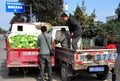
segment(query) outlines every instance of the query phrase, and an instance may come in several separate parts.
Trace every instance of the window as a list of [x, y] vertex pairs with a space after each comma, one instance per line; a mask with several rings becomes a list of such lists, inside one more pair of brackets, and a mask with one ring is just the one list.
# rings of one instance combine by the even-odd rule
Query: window
[[17, 26], [17, 31], [23, 31], [23, 26]]

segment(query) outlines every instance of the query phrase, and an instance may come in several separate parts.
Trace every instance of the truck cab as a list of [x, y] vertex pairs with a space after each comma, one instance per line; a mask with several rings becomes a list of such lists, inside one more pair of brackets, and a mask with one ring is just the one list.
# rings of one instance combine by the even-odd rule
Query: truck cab
[[36, 34], [37, 35], [41, 33], [41, 31], [37, 29], [35, 25], [31, 23], [14, 23], [12, 26], [11, 30], [11, 34], [15, 34], [16, 32], [16, 34], [21, 33], [32, 34]]
[[55, 38], [55, 37], [60, 35], [60, 32], [61, 28], [64, 28], [69, 32], [68, 26], [52, 26], [48, 31], [48, 33], [52, 35], [53, 42]]

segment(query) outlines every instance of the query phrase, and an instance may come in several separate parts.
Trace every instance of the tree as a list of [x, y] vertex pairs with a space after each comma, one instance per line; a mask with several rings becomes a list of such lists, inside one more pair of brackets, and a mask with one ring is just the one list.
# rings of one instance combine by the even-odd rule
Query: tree
[[105, 28], [108, 33], [119, 34], [120, 30], [119, 31], [120, 27], [120, 24], [118, 20], [112, 20], [106, 23], [106, 28]]
[[115, 35], [116, 34], [120, 34], [119, 32], [120, 32], [119, 28], [120, 30], [120, 22], [119, 24], [120, 20], [120, 2], [117, 9], [115, 9], [115, 12], [118, 17], [118, 19], [114, 20], [112, 20], [104, 24], [100, 25], [99, 26], [98, 24], [99, 28], [104, 29], [103, 33], [106, 34], [111, 34]]
[[0, 26], [0, 33], [3, 33], [3, 30]]
[[[119, 24], [120, 20], [120, 2], [117, 9], [115, 9], [115, 13], [118, 17], [118, 19], [114, 20], [112, 20], [106, 23], [98, 22], [97, 23], [97, 29], [102, 29], [104, 35], [107, 35], [112, 34], [113, 35], [120, 34], [119, 32], [120, 32], [119, 28], [120, 30], [120, 22]], [[104, 30], [103, 31], [103, 29], [104, 29]]]
[[79, 6], [77, 5], [76, 9], [74, 13], [74, 16], [73, 17], [79, 21], [81, 25], [83, 25], [85, 20], [85, 18], [84, 14]]
[[[51, 22], [51, 24], [53, 24], [57, 22], [58, 22], [59, 17], [63, 11], [63, 0], [19, 0], [19, 2], [24, 2], [25, 3], [25, 7], [26, 9], [24, 14], [20, 14], [21, 19], [22, 18], [26, 18], [28, 20], [25, 22], [29, 22], [30, 20], [30, 6], [29, 6], [31, 3], [32, 7], [32, 12], [33, 10], [32, 15], [33, 16], [34, 16], [36, 21], [40, 22], [44, 22], [42, 21], [47, 22]], [[16, 14], [15, 17], [15, 19], [12, 20], [18, 20], [16, 18], [18, 18]]]
[[96, 25], [95, 18], [96, 20], [95, 8], [89, 17], [89, 25], [91, 26], [95, 26]]
[[118, 20], [120, 20], [120, 2], [118, 6], [118, 7], [115, 11], [116, 15], [118, 16]]
[[77, 5], [76, 9], [73, 15], [70, 15], [73, 17], [78, 20], [78, 21], [85, 32], [83, 36], [88, 37], [94, 36], [93, 33], [94, 35], [94, 31], [92, 30], [96, 29], [93, 27], [96, 27], [95, 17], [96, 19], [95, 8], [93, 11], [90, 16], [86, 13], [86, 8], [84, 4], [84, 0], [82, 2], [82, 7], [80, 7]]

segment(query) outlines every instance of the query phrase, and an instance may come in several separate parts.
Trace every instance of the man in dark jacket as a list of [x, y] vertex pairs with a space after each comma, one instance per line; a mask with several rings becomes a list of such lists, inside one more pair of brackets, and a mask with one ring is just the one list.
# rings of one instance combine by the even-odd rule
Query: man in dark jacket
[[[45, 66], [47, 62], [47, 66], [48, 70], [47, 68], [48, 74], [48, 81], [52, 81], [52, 66], [50, 52], [48, 45], [49, 43], [50, 48], [52, 48], [52, 36], [50, 34], [46, 33], [47, 29], [46, 26], [42, 26], [41, 29], [42, 35], [41, 33], [38, 37], [38, 45], [40, 48], [39, 55], [40, 69], [40, 74], [38, 78], [41, 80], [39, 81], [44, 81], [45, 70]], [[46, 40], [48, 41], [48, 44], [47, 44]], [[46, 37], [46, 39], [44, 38]]]
[[83, 31], [80, 25], [77, 20], [74, 19], [69, 17], [65, 14], [62, 14], [61, 16], [64, 21], [65, 21], [67, 26], [68, 26], [72, 40], [72, 47], [75, 51], [76, 49], [77, 51], [78, 47], [82, 47], [81, 46], [77, 46], [78, 41], [80, 40], [83, 34]]

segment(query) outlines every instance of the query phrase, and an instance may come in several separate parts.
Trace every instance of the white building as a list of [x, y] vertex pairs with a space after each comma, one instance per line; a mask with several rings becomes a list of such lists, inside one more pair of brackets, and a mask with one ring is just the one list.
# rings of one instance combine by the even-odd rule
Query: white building
[[117, 15], [112, 15], [114, 16], [107, 16], [106, 18], [106, 22], [111, 21], [109, 20], [114, 20], [118, 18]]

